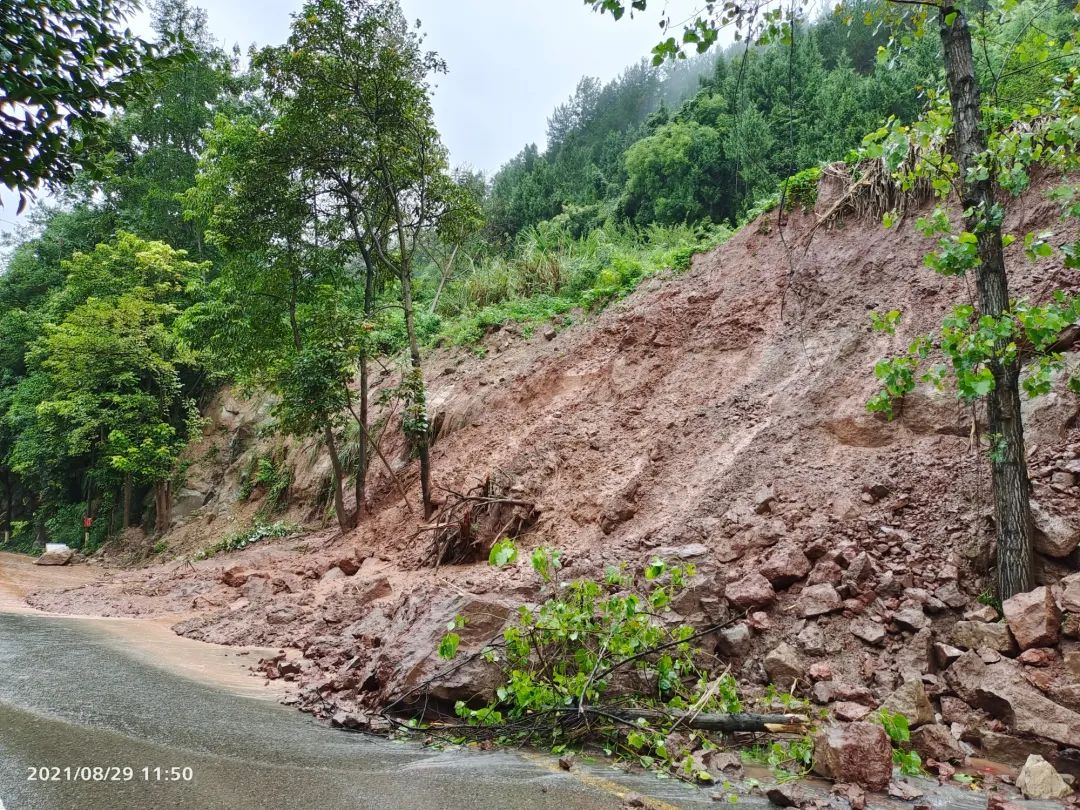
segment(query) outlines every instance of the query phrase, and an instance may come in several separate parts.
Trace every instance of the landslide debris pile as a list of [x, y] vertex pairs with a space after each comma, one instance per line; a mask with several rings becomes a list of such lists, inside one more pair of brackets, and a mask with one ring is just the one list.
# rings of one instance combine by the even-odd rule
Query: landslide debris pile
[[[431, 360], [431, 404], [441, 429], [432, 455], [436, 483], [461, 494], [496, 476], [514, 500], [528, 504], [528, 531], [517, 539], [524, 551], [541, 543], [562, 550], [568, 578], [624, 561], [637, 568], [655, 556], [695, 562], [694, 585], [671, 608], [685, 620], [702, 626], [736, 618], [712, 643], [742, 682], [790, 685], [843, 720], [859, 721], [882, 703], [910, 717], [915, 747], [928, 759], [956, 762], [973, 753], [1018, 766], [1036, 752], [1064, 771], [1080, 774], [1080, 513], [1080, 403], [1062, 385], [1024, 406], [1038, 537], [1040, 589], [1005, 602], [1003, 621], [984, 596], [992, 557], [992, 505], [985, 451], [975, 446], [979, 413], [925, 384], [905, 399], [894, 422], [866, 414], [865, 401], [874, 393], [873, 362], [934, 327], [953, 304], [970, 298], [963, 281], [938, 277], [921, 266], [928, 244], [909, 219], [887, 232], [874, 223], [840, 222], [805, 239], [816, 222], [813, 212], [789, 214], [781, 240], [775, 211], [744, 229], [681, 276], [652, 280], [619, 305], [564, 331], [545, 330], [528, 337], [508, 328], [488, 336], [486, 356], [442, 350]], [[493, 570], [483, 561], [431, 567], [430, 537], [383, 473], [366, 523], [346, 538], [328, 532], [276, 541], [186, 567], [170, 565], [115, 577], [103, 585], [32, 600], [45, 608], [116, 613], [193, 612], [176, 630], [207, 641], [298, 647], [304, 657], [264, 661], [266, 677], [295, 681], [301, 706], [345, 726], [367, 726], [380, 705], [432, 676], [441, 667], [433, 654], [449, 620], [463, 615], [462, 650], [476, 649], [499, 630], [517, 605], [537, 595], [523, 555], [519, 569]], [[1021, 237], [1009, 251], [1014, 295], [1045, 296], [1052, 289], [1076, 289], [1077, 278], [1052, 260], [1024, 260]], [[1010, 208], [1005, 231], [1021, 235], [1051, 223], [1057, 211], [1036, 189]], [[438, 682], [430, 696], [448, 705], [492, 688], [492, 673], [477, 665]], [[870, 331], [868, 312], [896, 308], [905, 316], [894, 338]], [[415, 468], [399, 446], [398, 468], [417, 503]], [[825, 187], [817, 211], [831, 208]]]

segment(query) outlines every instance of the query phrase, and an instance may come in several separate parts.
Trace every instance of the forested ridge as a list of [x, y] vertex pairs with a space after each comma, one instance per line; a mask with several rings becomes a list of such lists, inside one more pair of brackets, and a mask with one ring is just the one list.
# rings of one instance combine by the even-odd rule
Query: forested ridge
[[[182, 448], [202, 430], [199, 409], [223, 384], [272, 392], [281, 433], [315, 437], [333, 461], [335, 518], [343, 528], [363, 518], [364, 482], [379, 429], [369, 418], [369, 364], [398, 364], [401, 423], [424, 466], [425, 501], [430, 499], [422, 354], [434, 345], [476, 346], [485, 331], [507, 321], [564, 323], [595, 311], [664, 268], [686, 269], [693, 253], [717, 245], [745, 220], [779, 204], [812, 206], [819, 167], [837, 159], [855, 164], [877, 146], [866, 133], [915, 121], [936, 103], [942, 80], [940, 42], [881, 23], [887, 3], [850, 2], [817, 19], [792, 21], [787, 38], [655, 66], [639, 61], [607, 85], [587, 76], [549, 118], [545, 148], [529, 145], [490, 178], [468, 167], [452, 168], [433, 124], [428, 79], [449, 67], [425, 47], [393, 2], [311, 1], [295, 16], [290, 43], [241, 55], [215, 46], [205, 13], [187, 0], [158, 0], [153, 8], [158, 44], [131, 96], [115, 106], [96, 134], [92, 166], [68, 178], [9, 250], [0, 289], [3, 514], [9, 543], [27, 549], [52, 537], [82, 547], [82, 516], [94, 517], [88, 552], [130, 524], [161, 532], [169, 526], [169, 492], [183, 484]], [[1068, 37], [1075, 20], [1066, 5], [1022, 3], [984, 23], [982, 77], [1003, 105], [1049, 100], [1057, 73], [1049, 52]], [[373, 104], [381, 92], [394, 95], [390, 107]]]

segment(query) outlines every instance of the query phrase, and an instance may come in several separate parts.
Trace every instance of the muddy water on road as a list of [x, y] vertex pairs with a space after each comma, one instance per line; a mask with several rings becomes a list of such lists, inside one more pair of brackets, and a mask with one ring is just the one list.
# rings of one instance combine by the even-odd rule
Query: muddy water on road
[[[111, 617], [77, 616], [79, 626], [94, 632], [100, 643], [112, 646], [117, 652], [147, 664], [202, 683], [224, 689], [234, 694], [265, 700], [278, 700], [283, 694], [283, 684], [263, 681], [252, 676], [250, 666], [260, 658], [278, 652], [269, 648], [248, 647], [244, 648], [205, 643], [184, 638], [175, 634], [170, 627], [185, 616], [176, 615], [142, 619]], [[36, 591], [72, 588], [99, 580], [105, 575], [99, 568], [86, 565], [70, 566], [36, 566], [29, 556], [0, 552], [0, 613], [45, 616], [56, 616], [31, 608], [24, 600], [27, 595]]]
[[[560, 808], [618, 807], [619, 799], [612, 793], [509, 754], [436, 753], [413, 746], [332, 731], [292, 709], [206, 685], [120, 652], [115, 641], [94, 622], [26, 614], [0, 614], [0, 798], [10, 810], [77, 808], [85, 810], [137, 810], [154, 807], [245, 810], [272, 808]], [[82, 766], [119, 769], [116, 781], [96, 782], [92, 773], [78, 773]]]

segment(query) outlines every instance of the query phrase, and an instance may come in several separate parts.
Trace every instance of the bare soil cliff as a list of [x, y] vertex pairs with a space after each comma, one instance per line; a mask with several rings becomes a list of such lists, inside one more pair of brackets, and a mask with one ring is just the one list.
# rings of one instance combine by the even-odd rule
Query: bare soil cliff
[[[981, 746], [999, 760], [1080, 747], [1080, 626], [1069, 618], [1070, 579], [1048, 592], [1054, 609], [1065, 609], [1064, 636], [1023, 652], [978, 601], [992, 561], [992, 505], [985, 451], [973, 445], [978, 413], [926, 385], [907, 398], [893, 422], [866, 413], [875, 360], [904, 347], [972, 293], [962, 280], [941, 278], [921, 265], [930, 243], [913, 228], [913, 215], [892, 230], [854, 221], [814, 232], [815, 213], [792, 213], [780, 229], [775, 211], [745, 228], [682, 275], [654, 278], [618, 305], [555, 333], [506, 328], [486, 338], [487, 355], [438, 349], [428, 361], [431, 408], [439, 428], [431, 459], [444, 506], [483, 481], [525, 505], [493, 511], [461, 553], [474, 561], [433, 567], [433, 534], [419, 513], [416, 470], [395, 431], [387, 430], [384, 449], [409, 490], [410, 511], [380, 464], [374, 465], [370, 507], [359, 529], [345, 536], [325, 528], [191, 564], [174, 561], [115, 574], [101, 585], [32, 597], [33, 604], [55, 610], [125, 614], [182, 613], [177, 632], [207, 641], [297, 647], [305, 652], [301, 663], [267, 664], [267, 675], [295, 680], [309, 709], [356, 724], [366, 709], [435, 672], [437, 642], [455, 613], [469, 616], [461, 646], [478, 645], [499, 628], [513, 607], [536, 593], [525, 558], [510, 572], [488, 568], [485, 551], [500, 529], [512, 524], [525, 552], [542, 543], [562, 550], [570, 577], [624, 561], [637, 567], [656, 555], [693, 560], [699, 572], [695, 587], [675, 605], [680, 615], [701, 625], [734, 620], [714, 641], [742, 680], [760, 684], [795, 674], [803, 692], [852, 720], [907, 688], [934, 700], [915, 724], [944, 728], [949, 741]], [[1041, 537], [1040, 582], [1055, 583], [1080, 568], [1080, 403], [1059, 381], [1053, 392], [1026, 404], [1028, 449]], [[173, 552], [194, 549], [247, 520], [255, 506], [236, 503], [241, 468], [269, 446], [257, 429], [267, 410], [223, 395], [189, 475], [189, 513], [167, 539]], [[1052, 259], [1029, 263], [1020, 250], [1024, 232], [1060, 226], [1056, 209], [1035, 190], [1011, 206], [1005, 229], [1022, 237], [1008, 250], [1014, 294], [1040, 300], [1056, 288], [1077, 289], [1079, 278]], [[312, 525], [324, 515], [313, 503], [326, 465], [318, 450], [289, 443], [279, 450], [295, 467], [291, 515]], [[484, 688], [483, 672], [464, 671], [435, 696], [451, 701]], [[895, 338], [870, 331], [869, 310], [897, 308], [905, 315]], [[830, 188], [823, 188], [818, 213], [829, 206]], [[1049, 737], [1040, 749], [1020, 737]]]

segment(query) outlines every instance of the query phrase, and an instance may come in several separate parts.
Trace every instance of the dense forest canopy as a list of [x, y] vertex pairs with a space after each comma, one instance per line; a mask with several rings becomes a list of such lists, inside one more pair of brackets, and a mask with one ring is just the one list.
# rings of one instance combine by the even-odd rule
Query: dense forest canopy
[[[142, 69], [143, 92], [102, 96], [112, 111], [93, 131], [93, 169], [82, 169], [82, 153], [58, 169], [65, 193], [34, 215], [33, 226], [11, 250], [0, 283], [0, 508], [8, 541], [25, 548], [51, 538], [83, 547], [82, 517], [95, 517], [87, 551], [133, 524], [160, 531], [168, 527], [170, 490], [183, 482], [183, 448], [201, 429], [199, 409], [223, 383], [273, 392], [280, 432], [314, 440], [333, 459], [332, 511], [343, 528], [362, 520], [375, 426], [369, 416], [368, 366], [377, 359], [400, 370], [401, 424], [424, 468], [426, 502], [428, 425], [421, 352], [432, 345], [475, 344], [486, 329], [511, 319], [532, 323], [601, 307], [662, 268], [685, 269], [693, 252], [715, 245], [745, 218], [776, 205], [781, 182], [833, 161], [859, 159], [865, 136], [887, 123], [913, 123], [940, 99], [943, 82], [941, 43], [934, 37], [906, 35], [898, 48], [894, 28], [877, 23], [884, 1], [852, 0], [818, 19], [792, 20], [787, 41], [742, 45], [671, 66], [636, 63], [610, 83], [584, 76], [568, 100], [551, 112], [543, 150], [531, 143], [489, 179], [467, 167], [452, 168], [433, 123], [429, 80], [447, 67], [422, 42], [394, 0], [308, 0], [294, 18], [289, 43], [253, 52], [246, 62], [214, 45], [205, 13], [187, 0], [155, 0], [152, 18], [158, 42]], [[1072, 68], [1051, 56], [1076, 28], [1075, 14], [1063, 4], [1018, 2], [984, 22], [979, 77], [999, 108], [1048, 107]], [[122, 69], [150, 51], [135, 43], [118, 51]]]

